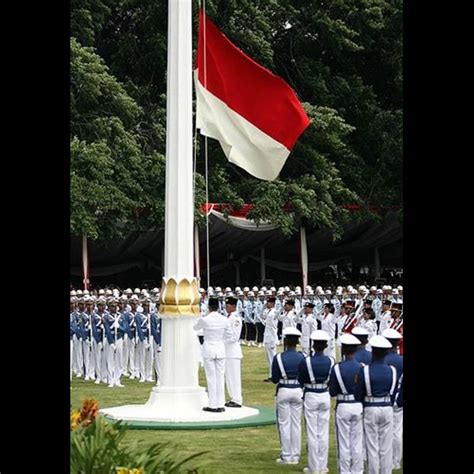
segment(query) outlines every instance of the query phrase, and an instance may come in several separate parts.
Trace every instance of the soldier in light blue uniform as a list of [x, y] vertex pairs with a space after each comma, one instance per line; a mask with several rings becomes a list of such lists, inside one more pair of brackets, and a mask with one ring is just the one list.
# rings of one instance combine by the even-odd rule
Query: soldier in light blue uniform
[[77, 307], [74, 311], [71, 316], [75, 322], [75, 334], [73, 337], [73, 370], [79, 378], [84, 376], [84, 365], [82, 344], [83, 332], [81, 321], [82, 320], [81, 315], [85, 308], [84, 300], [80, 297], [77, 301]]
[[105, 301], [99, 299], [97, 302], [97, 311], [92, 312], [92, 349], [94, 353], [96, 384], [100, 384], [101, 381], [106, 383], [107, 375], [107, 365], [103, 341], [105, 337], [104, 332], [102, 319], [104, 315], [105, 305]]
[[70, 302], [70, 380], [72, 380], [73, 364], [74, 346], [74, 342], [73, 340], [76, 334], [77, 329], [77, 325], [75, 311], [76, 297], [71, 297]]
[[151, 332], [153, 339], [153, 363], [155, 371], [156, 379], [156, 385], [160, 385], [160, 372], [161, 374], [160, 365], [161, 344], [162, 334], [162, 321], [156, 311], [151, 312], [150, 323]]
[[355, 379], [363, 365], [355, 359], [354, 355], [359, 346], [359, 340], [351, 334], [341, 334], [341, 349], [344, 360], [334, 366], [331, 372], [329, 387], [330, 395], [337, 398], [336, 413], [336, 436], [339, 472], [343, 474], [363, 474], [363, 405], [355, 399]]
[[127, 324], [125, 316], [117, 311], [117, 299], [111, 298], [108, 302], [108, 311], [104, 313], [103, 319], [104, 329], [108, 344], [107, 351], [107, 368], [109, 388], [116, 387], [123, 387], [120, 380], [122, 373], [123, 334], [127, 331]]
[[138, 357], [140, 378], [139, 382], [153, 382], [152, 373], [153, 353], [152, 344], [151, 325], [149, 308], [150, 306], [150, 301], [146, 299], [142, 301], [143, 312], [136, 314], [136, 325], [138, 337], [138, 342], [137, 346], [138, 350]]
[[384, 336], [375, 335], [369, 340], [372, 350], [372, 362], [368, 365], [361, 367], [356, 381], [355, 392], [355, 398], [363, 403], [364, 408], [363, 417], [364, 431], [368, 464], [368, 470], [370, 474], [388, 474], [392, 472], [393, 454], [392, 446], [393, 440], [393, 411], [392, 406], [396, 397], [397, 375], [395, 368], [385, 363], [384, 359], [392, 345]]
[[246, 345], [250, 346], [252, 339], [252, 334], [254, 334], [254, 324], [253, 320], [254, 304], [254, 300], [253, 302], [254, 294], [252, 290], [247, 293], [247, 298], [243, 302], [243, 308], [244, 316], [243, 321], [245, 329], [244, 332], [245, 336], [244, 338]]
[[124, 316], [127, 322], [127, 330], [129, 345], [128, 351], [129, 361], [129, 365], [130, 379], [138, 379], [139, 377], [138, 346], [138, 336], [136, 328], [136, 321], [138, 313], [137, 309], [138, 301], [132, 298], [129, 300], [130, 310], [124, 314]]
[[277, 384], [276, 405], [277, 409], [277, 424], [280, 438], [281, 452], [280, 457], [275, 461], [280, 464], [298, 464], [300, 459], [301, 449], [301, 416], [303, 404], [302, 399], [303, 394], [300, 382], [298, 380], [298, 369], [300, 364], [304, 359], [304, 354], [295, 350], [301, 333], [294, 327], [289, 326], [283, 330], [285, 349], [284, 353], [278, 353], [274, 358], [272, 364], [272, 379], [273, 383]]
[[335, 359], [323, 354], [331, 338], [327, 332], [320, 330], [316, 330], [311, 333], [310, 337], [313, 344], [313, 355], [308, 356], [300, 363], [298, 371], [298, 380], [304, 388], [304, 414], [306, 423], [308, 442], [308, 466], [305, 472], [326, 472], [328, 460], [329, 436], [330, 402], [328, 387], [331, 369], [335, 363]]
[[84, 298], [85, 304], [85, 310], [81, 315], [81, 320], [80, 324], [82, 331], [82, 341], [85, 372], [85, 380], [95, 380], [95, 354], [92, 347], [92, 315], [94, 308], [94, 303], [90, 297]]
[[259, 348], [263, 346], [263, 338], [265, 327], [262, 320], [263, 312], [265, 308], [265, 296], [263, 291], [259, 291], [257, 300], [255, 301], [254, 310], [254, 319], [256, 334], [256, 341]]

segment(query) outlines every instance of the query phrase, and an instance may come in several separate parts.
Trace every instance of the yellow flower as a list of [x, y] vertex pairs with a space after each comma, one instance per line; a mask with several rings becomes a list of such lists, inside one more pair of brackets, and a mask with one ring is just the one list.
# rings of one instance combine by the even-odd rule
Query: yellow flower
[[129, 472], [128, 468], [124, 467], [116, 467], [116, 474], [128, 474]]
[[85, 427], [92, 423], [95, 419], [98, 413], [99, 407], [98, 409], [98, 404], [95, 400], [91, 399], [86, 399], [83, 403], [81, 410], [81, 421]]
[[81, 419], [81, 415], [79, 411], [77, 410], [73, 410], [70, 416], [70, 429], [73, 430], [80, 424]]
[[134, 468], [130, 470], [129, 469], [129, 474], [144, 474], [144, 471], [140, 468]]

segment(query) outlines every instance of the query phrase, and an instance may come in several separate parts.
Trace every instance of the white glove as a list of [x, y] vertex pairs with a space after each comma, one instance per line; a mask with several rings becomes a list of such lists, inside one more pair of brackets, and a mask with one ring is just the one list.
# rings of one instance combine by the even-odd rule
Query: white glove
[[102, 350], [103, 350], [103, 346], [102, 342], [99, 342], [98, 345], [99, 349]]
[[113, 343], [112, 342], [111, 347], [115, 353], [116, 347], [114, 343]]
[[90, 340], [86, 340], [87, 345], [90, 347], [92, 347], [92, 342]]
[[149, 349], [150, 348], [150, 344], [146, 341], [144, 343], [145, 349]]

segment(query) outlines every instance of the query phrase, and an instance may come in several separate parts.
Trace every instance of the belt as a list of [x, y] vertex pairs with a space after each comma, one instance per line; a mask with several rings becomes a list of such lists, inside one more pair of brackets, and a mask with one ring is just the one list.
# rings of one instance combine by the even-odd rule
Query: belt
[[324, 383], [305, 383], [304, 386], [305, 388], [314, 389], [327, 389], [328, 387], [328, 385]]
[[391, 398], [390, 396], [380, 397], [370, 397], [366, 396], [365, 398], [364, 396], [364, 401], [368, 403], [378, 403], [391, 402]]
[[300, 384], [298, 380], [296, 379], [280, 379], [279, 382], [280, 384], [289, 385], [298, 385]]
[[338, 394], [336, 398], [339, 401], [355, 401], [355, 396], [352, 394], [348, 394], [346, 395], [342, 394]]

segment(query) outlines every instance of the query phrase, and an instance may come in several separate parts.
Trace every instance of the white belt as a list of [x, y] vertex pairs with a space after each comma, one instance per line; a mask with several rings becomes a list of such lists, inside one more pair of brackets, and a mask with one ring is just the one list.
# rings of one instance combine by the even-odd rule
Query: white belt
[[298, 380], [296, 379], [281, 379], [280, 378], [279, 383], [289, 385], [298, 385], [300, 384]]
[[304, 384], [305, 389], [306, 388], [315, 389], [327, 389], [328, 387], [328, 385], [323, 383], [313, 383], [315, 384], [309, 383]]
[[337, 400], [342, 401], [355, 401], [355, 396], [352, 394], [348, 394], [346, 395], [342, 394], [338, 394], [336, 398]]
[[370, 397], [366, 396], [365, 398], [364, 396], [364, 401], [370, 403], [391, 402], [391, 398], [390, 396], [380, 397]]

